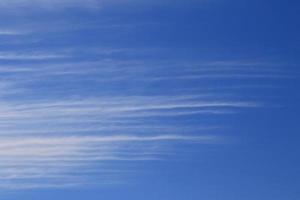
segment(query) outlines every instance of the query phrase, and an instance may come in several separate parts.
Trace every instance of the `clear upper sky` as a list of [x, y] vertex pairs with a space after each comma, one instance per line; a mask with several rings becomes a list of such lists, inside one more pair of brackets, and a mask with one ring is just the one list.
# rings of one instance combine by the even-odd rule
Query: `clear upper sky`
[[118, 200], [122, 199], [137, 200], [300, 200], [299, 120], [300, 108], [299, 54], [300, 50], [300, 2], [295, 0], [285, 1], [271, 0], [53, 0], [0, 0], [0, 199], [45, 200]]

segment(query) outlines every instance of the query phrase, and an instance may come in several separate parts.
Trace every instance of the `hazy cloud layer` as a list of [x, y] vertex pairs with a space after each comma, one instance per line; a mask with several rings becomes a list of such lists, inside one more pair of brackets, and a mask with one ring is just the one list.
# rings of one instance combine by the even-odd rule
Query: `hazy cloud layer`
[[[128, 28], [121, 24], [106, 23], [106, 27], [110, 26], [108, 31], [99, 31], [99, 26], [93, 29], [94, 21], [86, 27], [85, 20], [81, 24], [55, 23], [49, 25], [47, 20], [28, 18], [28, 21], [8, 25], [0, 30], [0, 39], [3, 46], [0, 51], [0, 189], [64, 188], [91, 185], [127, 183], [126, 176], [136, 173], [135, 169], [136, 163], [164, 161], [171, 159], [179, 160], [190, 154], [188, 147], [184, 153], [180, 151], [182, 146], [203, 147], [207, 145], [217, 145], [227, 139], [222, 128], [232, 115], [271, 105], [267, 101], [248, 91], [259, 89], [262, 93], [279, 87], [271, 81], [275, 79], [289, 79], [299, 75], [290, 73], [282, 65], [255, 60], [231, 59], [183, 59], [182, 53], [178, 49], [156, 48], [151, 49], [132, 47], [106, 47], [100, 42], [93, 46], [84, 42], [78, 46], [77, 40], [100, 34], [111, 34], [111, 26], [118, 34]], [[99, 9], [102, 5], [134, 2], [134, 0], [117, 1], [77, 0], [11, 0], [0, 2], [0, 9], [7, 11], [19, 9], [13, 16], [17, 16], [25, 10], [40, 8], [59, 10], [72, 7]], [[76, 37], [72, 39], [74, 30], [78, 31]], [[131, 29], [137, 29], [134, 24]]]

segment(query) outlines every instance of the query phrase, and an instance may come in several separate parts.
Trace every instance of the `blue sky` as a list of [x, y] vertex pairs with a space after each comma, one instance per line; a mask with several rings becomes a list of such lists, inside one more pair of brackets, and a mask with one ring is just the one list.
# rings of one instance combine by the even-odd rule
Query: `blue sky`
[[80, 200], [84, 199], [189, 200], [201, 199], [208, 200], [260, 200], [295, 200], [300, 198], [299, 123], [299, 62], [300, 44], [299, 1], [261, 0], [169, 0], [165, 1], [151, 0], [1, 0], [0, 7], [0, 127], [0, 199], [67, 199]]

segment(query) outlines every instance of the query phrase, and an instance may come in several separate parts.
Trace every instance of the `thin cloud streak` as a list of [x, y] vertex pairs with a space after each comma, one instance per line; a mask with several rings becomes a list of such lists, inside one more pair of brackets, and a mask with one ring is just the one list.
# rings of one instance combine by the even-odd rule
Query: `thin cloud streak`
[[[112, 0], [0, 0], [1, 15], [10, 20], [1, 24], [0, 36], [2, 47], [0, 56], [0, 190], [55, 189], [129, 183], [131, 175], [136, 175], [140, 169], [139, 164], [159, 162], [171, 159], [179, 160], [200, 152], [204, 147], [225, 143], [224, 133], [229, 134], [230, 129], [223, 129], [230, 115], [271, 105], [252, 92], [248, 94], [246, 90], [239, 91], [247, 83], [250, 89], [253, 85], [269, 84], [273, 86], [271, 80], [282, 78], [292, 78], [298, 74], [292, 74], [279, 65], [272, 63], [247, 60], [192, 60], [207, 56], [193, 53], [187, 56], [187, 49], [182, 50], [154, 48], [133, 48], [131, 40], [121, 41], [124, 36], [134, 35], [142, 30], [151, 29], [149, 22], [137, 20], [133, 24], [130, 16], [120, 19], [100, 10], [117, 6], [127, 9], [127, 5], [140, 5], [171, 4], [192, 2], [197, 0], [178, 1]], [[157, 30], [166, 24], [157, 21], [152, 30]], [[211, 92], [219, 86], [220, 90]], [[110, 43], [113, 47], [104, 47]]]
[[154, 0], [153, 2], [151, 2], [144, 0], [136, 1], [138, 0], [2, 0], [0, 3], [0, 7], [4, 8], [17, 9], [25, 9], [23, 8], [32, 9], [41, 8], [45, 10], [49, 10], [53, 9], [57, 10], [62, 9], [72, 8], [76, 8], [80, 7], [82, 9], [99, 9], [105, 6], [127, 5], [136, 4], [142, 5], [143, 4], [150, 5], [154, 3], [157, 4], [159, 1]]
[[22, 31], [12, 30], [7, 30], [3, 29], [1, 30], [0, 28], [0, 36], [14, 36], [23, 35], [26, 33]]
[[0, 52], [0, 60], [10, 60], [14, 61], [21, 60], [44, 60], [55, 59], [64, 58], [68, 56], [61, 54], [46, 54], [34, 52], [30, 53], [22, 53], [4, 52]]
[[[70, 183], [69, 177], [75, 185], [87, 185], [87, 176], [98, 172], [89, 171], [95, 161], [99, 162], [124, 161], [130, 162], [139, 161], [145, 161], [158, 159], [165, 154], [164, 146], [174, 143], [213, 143], [217, 141], [218, 137], [206, 136], [163, 135], [149, 136], [123, 135], [111, 136], [84, 136], [34, 137], [21, 136], [17, 137], [0, 137], [1, 146], [0, 149], [0, 160], [1, 164], [0, 177], [1, 183], [0, 188], [5, 186], [14, 189], [20, 189], [20, 184], [27, 188], [31, 188], [33, 183], [40, 188], [49, 187], [49, 184], [54, 184], [57, 179], [62, 180], [56, 187], [61, 188]], [[108, 169], [102, 167], [99, 171], [106, 174], [104, 175], [112, 178], [114, 173], [119, 173], [113, 171], [109, 172]], [[79, 183], [82, 178], [86, 179], [84, 183]], [[11, 182], [8, 184], [4, 184], [6, 180]], [[76, 172], [80, 168], [80, 173]], [[71, 177], [67, 174], [73, 174]]]
[[[104, 85], [115, 85], [119, 87], [125, 82], [136, 81], [140, 83], [154, 83], [158, 80], [172, 81], [178, 84], [190, 81], [194, 78], [201, 79], [220, 79], [225, 77], [231, 79], [238, 75], [242, 77], [265, 78], [283, 73], [269, 68], [264, 71], [245, 68], [246, 64], [240, 68], [235, 65], [231, 67], [223, 63], [216, 63], [199, 66], [193, 63], [180, 67], [180, 63], [148, 63], [144, 61], [131, 59], [106, 59], [118, 54], [126, 54], [126, 50], [118, 49], [99, 49], [82, 56], [78, 52], [70, 50], [57, 51], [0, 52], [0, 60], [9, 62], [0, 66], [0, 73], [4, 78], [0, 85], [3, 90], [0, 94], [3, 98], [0, 103], [0, 189], [23, 189], [80, 187], [89, 185], [126, 183], [127, 179], [122, 177], [136, 171], [127, 172], [126, 168], [115, 163], [120, 163], [129, 167], [136, 163], [162, 161], [168, 158], [177, 158], [181, 154], [180, 147], [187, 145], [212, 145], [223, 142], [223, 138], [216, 134], [216, 130], [208, 133], [208, 128], [215, 124], [209, 124], [201, 121], [209, 119], [213, 121], [221, 115], [230, 115], [250, 109], [257, 109], [266, 105], [260, 101], [242, 98], [225, 89], [226, 94], [207, 92], [212, 86], [201, 92], [189, 92], [185, 95], [176, 94], [170, 95], [159, 93], [157, 95], [145, 94], [122, 95], [118, 93], [111, 95], [105, 95], [101, 91], [88, 97], [81, 95], [74, 96], [66, 94], [65, 83], [70, 81], [73, 87], [81, 87], [81, 81], [90, 81], [100, 89]], [[91, 58], [100, 54], [103, 58], [95, 61]], [[64, 93], [58, 97], [47, 92]], [[94, 181], [92, 177], [97, 177], [102, 180]], [[84, 62], [79, 60], [84, 57], [88, 57]], [[189, 122], [180, 122], [188, 118]], [[105, 164], [112, 165], [108, 168]], [[108, 171], [112, 169], [117, 171]], [[213, 70], [210, 65], [214, 66]]]
[[14, 9], [31, 8], [33, 9], [37, 7], [40, 8], [48, 9], [56, 7], [57, 8], [73, 7], [82, 6], [93, 8], [99, 8], [99, 3], [103, 0], [4, 0], [0, 2], [0, 7], [4, 7]]

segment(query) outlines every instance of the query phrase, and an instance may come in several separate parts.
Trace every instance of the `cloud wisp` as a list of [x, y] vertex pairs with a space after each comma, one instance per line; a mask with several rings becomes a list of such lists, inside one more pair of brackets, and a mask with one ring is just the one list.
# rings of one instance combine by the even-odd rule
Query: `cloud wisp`
[[[9, 20], [0, 23], [0, 87], [0, 191], [30, 189], [78, 187], [128, 183], [132, 174], [136, 175], [140, 164], [172, 160], [179, 160], [200, 152], [204, 148], [222, 143], [226, 140], [223, 127], [230, 123], [232, 115], [270, 105], [260, 98], [262, 94], [247, 91], [266, 85], [276, 88], [272, 81], [279, 78], [284, 79], [294, 77], [281, 66], [272, 63], [244, 60], [215, 60], [213, 55], [204, 60], [196, 49], [191, 49], [191, 53], [181, 45], [178, 49], [172, 44], [170, 49], [163, 47], [173, 40], [162, 42], [160, 46], [154, 47], [161, 41], [141, 41], [153, 36], [151, 34], [161, 30], [169, 32], [173, 24], [157, 16], [151, 22], [149, 17], [144, 18], [139, 11], [133, 15], [125, 10], [130, 7], [139, 10], [153, 5], [164, 4], [180, 8], [177, 3], [199, 2], [195, 0], [162, 1], [128, 0], [0, 0], [1, 17]], [[154, 33], [154, 37], [161, 37]], [[112, 12], [115, 7], [120, 7]], [[100, 10], [105, 7], [106, 11]]]
[[[58, 188], [87, 185], [91, 182], [91, 177], [96, 176], [101, 177], [101, 181], [95, 181], [94, 185], [117, 183], [122, 180], [121, 175], [128, 174], [125, 170], [113, 162], [131, 163], [160, 160], [177, 151], [174, 148], [187, 143], [196, 145], [217, 143], [222, 138], [207, 134], [196, 133], [190, 134], [178, 129], [178, 125], [169, 130], [167, 125], [160, 121], [163, 117], [171, 120], [177, 116], [188, 116], [190, 111], [199, 111], [199, 115], [203, 110], [210, 115], [223, 108], [233, 109], [250, 108], [260, 106], [255, 102], [223, 101], [200, 101], [197, 95], [176, 97], [160, 96], [137, 96], [101, 97], [90, 99], [85, 98], [64, 100], [36, 100], [1, 102], [0, 107], [1, 112], [0, 117], [0, 189], [30, 189], [54, 187]], [[102, 166], [105, 164], [113, 165], [117, 172], [110, 172], [108, 167]], [[149, 122], [146, 118], [158, 121], [156, 125]], [[160, 126], [156, 130], [155, 126]]]
[[101, 0], [12, 0], [8, 1], [4, 0], [6, 1], [1, 1], [0, 6], [1, 7], [12, 8], [17, 9], [32, 8], [36, 8], [36, 7], [45, 9], [56, 8], [56, 9], [60, 8], [77, 7], [82, 6], [90, 8], [98, 8], [103, 1]]
[[[47, 10], [51, 9], [52, 10], [76, 8], [87, 9], [98, 9], [109, 6], [124, 5], [133, 5], [131, 4], [144, 5], [161, 4], [162, 2], [156, 0], [152, 1], [142, 0], [136, 1], [138, 0], [8, 0], [4, 0], [0, 2], [0, 7], [2, 7], [14, 9], [22, 9], [26, 8], [29, 9], [33, 9], [37, 8]], [[174, 2], [168, 0], [164, 2], [169, 4]], [[193, 2], [195, 0], [188, 0], [189, 2]], [[181, 1], [177, 1], [176, 3], [183, 2]]]
[[75, 129], [80, 130], [102, 130], [110, 131], [117, 128], [122, 128], [126, 130], [126, 126], [130, 127], [133, 124], [138, 125], [147, 125], [147, 119], [158, 120], [163, 118], [171, 120], [177, 117], [184, 116], [199, 115], [204, 114], [209, 115], [224, 114], [247, 108], [256, 108], [262, 106], [258, 102], [253, 102], [230, 100], [216, 100], [211, 97], [202, 98], [197, 96], [183, 96], [179, 97], [173, 96], [163, 96], [151, 97], [144, 96], [140, 97], [136, 96], [123, 96], [118, 97], [105, 97], [93, 99], [87, 99], [56, 101], [41, 101], [13, 102], [0, 104], [1, 112], [0, 117], [1, 121], [0, 126], [0, 134], [25, 131], [27, 132], [38, 133], [42, 127], [49, 130], [66, 131], [68, 132]]
[[[74, 187], [90, 185], [126, 183], [127, 179], [123, 177], [136, 172], [134, 166], [141, 162], [153, 162], [170, 158], [179, 159], [181, 146], [215, 145], [224, 139], [209, 127], [219, 127], [218, 122], [225, 117], [251, 109], [258, 109], [265, 105], [255, 98], [244, 98], [234, 92], [234, 89], [226, 89], [222, 92], [209, 92], [209, 88], [215, 88], [215, 80], [234, 79], [235, 75], [257, 79], [259, 75], [263, 80], [276, 75], [284, 75], [283, 71], [267, 66], [262, 70], [248, 63], [205, 62], [201, 63], [159, 62], [148, 62], [142, 59], [116, 58], [115, 54], [126, 54], [126, 50], [118, 49], [106, 49], [90, 52], [80, 53], [76, 50], [72, 51], [64, 50], [53, 53], [49, 51], [33, 52], [12, 51], [0, 54], [0, 74], [1, 78], [0, 125], [0, 189], [30, 189]], [[169, 95], [167, 91], [174, 88], [175, 93]], [[227, 84], [227, 87], [237, 85]], [[199, 81], [196, 86], [194, 80]]]
[[[254, 108], [262, 106], [256, 102], [215, 100], [210, 96], [193, 95], [183, 96], [142, 96], [104, 96], [90, 99], [86, 98], [57, 100], [43, 99], [2, 101], [0, 105], [1, 112], [0, 117], [0, 189], [27, 189], [48, 188], [53, 187], [58, 188], [84, 186], [91, 184], [93, 176], [101, 177], [101, 181], [95, 181], [93, 185], [106, 184], [115, 184], [123, 180], [122, 175], [128, 174], [124, 168], [118, 166], [115, 162], [124, 163], [129, 166], [133, 163], [160, 160], [165, 158], [174, 153], [179, 153], [175, 148], [188, 143], [196, 145], [207, 144], [214, 144], [220, 142], [222, 138], [209, 134], [205, 134], [197, 131], [197, 127], [193, 126], [193, 134], [189, 134], [186, 128], [184, 132], [179, 123], [175, 124], [176, 118], [182, 116], [200, 115], [204, 113], [210, 115], [229, 110]], [[116, 171], [110, 171], [112, 165]], [[110, 167], [105, 167], [108, 163]]]
[[[94, 169], [92, 166], [96, 163], [103, 163], [115, 161], [131, 162], [153, 160], [160, 158], [165, 152], [164, 145], [176, 142], [211, 143], [215, 142], [215, 138], [210, 136], [199, 136], [195, 137], [179, 135], [140, 136], [126, 135], [116, 135], [114, 136], [65, 136], [53, 137], [49, 136], [31, 137], [26, 136], [10, 137], [0, 137], [1, 145], [0, 159], [1, 163], [0, 178], [0, 188], [5, 189], [24, 189], [40, 187], [40, 188], [49, 187], [49, 185], [56, 185], [56, 187], [64, 187], [71, 183], [77, 185], [88, 184], [87, 175], [96, 174], [100, 174], [108, 176], [105, 180], [109, 182], [108, 178], [112, 179], [114, 171], [109, 172], [108, 168], [102, 167]], [[101, 182], [99, 184], [106, 183]]]

